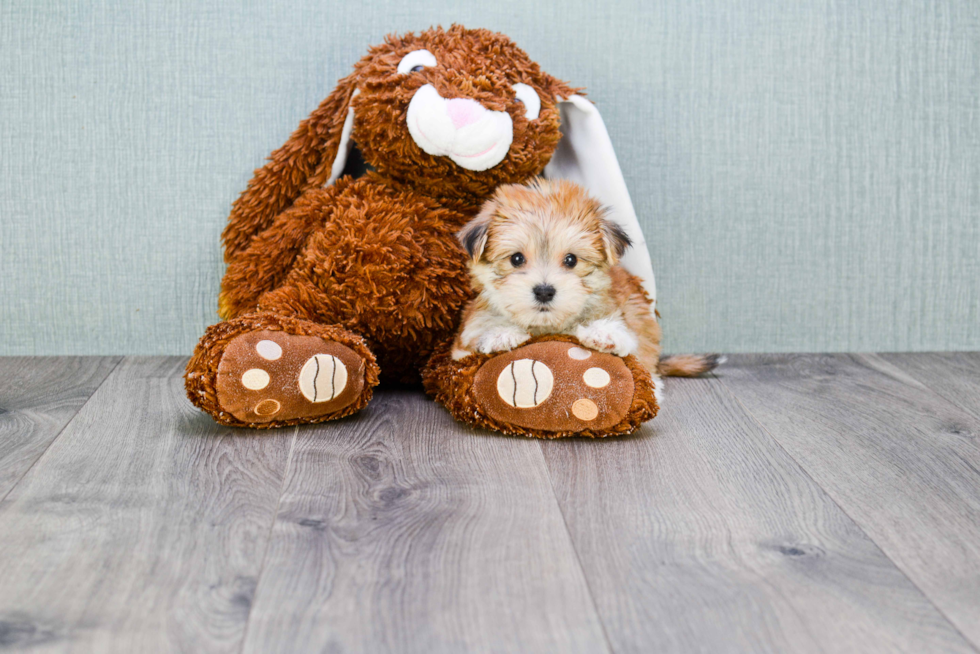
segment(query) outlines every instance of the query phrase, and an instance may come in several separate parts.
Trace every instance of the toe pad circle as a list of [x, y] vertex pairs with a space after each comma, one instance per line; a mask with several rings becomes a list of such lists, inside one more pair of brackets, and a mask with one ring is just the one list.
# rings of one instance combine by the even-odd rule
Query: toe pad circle
[[328, 354], [316, 354], [306, 362], [300, 372], [298, 380], [300, 390], [304, 397], [311, 402], [317, 403], [330, 401], [339, 395], [347, 385], [348, 373], [346, 366], [339, 358]]
[[531, 359], [522, 359], [510, 363], [502, 370], [497, 379], [497, 390], [501, 399], [510, 406], [517, 408], [531, 408], [536, 407], [545, 401], [551, 394], [554, 382], [552, 371], [544, 363]]

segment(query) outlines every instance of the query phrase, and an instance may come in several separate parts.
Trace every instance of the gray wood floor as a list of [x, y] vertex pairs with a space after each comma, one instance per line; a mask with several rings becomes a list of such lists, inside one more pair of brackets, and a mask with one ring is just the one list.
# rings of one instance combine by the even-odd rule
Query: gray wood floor
[[257, 432], [220, 427], [190, 406], [183, 395], [181, 358], [0, 358], [0, 650], [43, 652], [980, 652], [980, 353], [883, 355], [737, 355], [711, 378], [669, 381], [662, 415], [630, 438], [546, 442], [506, 437], [461, 427], [418, 392], [385, 391], [357, 417], [326, 425]]

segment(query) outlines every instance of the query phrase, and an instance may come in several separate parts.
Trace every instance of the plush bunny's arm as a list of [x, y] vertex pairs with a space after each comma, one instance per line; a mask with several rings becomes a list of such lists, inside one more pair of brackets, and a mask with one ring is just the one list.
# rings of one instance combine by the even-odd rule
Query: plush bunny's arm
[[280, 213], [290, 207], [306, 189], [320, 187], [335, 180], [343, 168], [352, 125], [349, 107], [351, 99], [356, 95], [354, 74], [339, 81], [337, 87], [307, 119], [303, 120], [286, 143], [272, 153], [267, 164], [256, 171], [247, 188], [235, 202], [226, 227], [222, 234], [225, 247], [225, 262], [232, 263], [238, 254], [247, 249], [254, 237], [268, 228]]
[[317, 220], [322, 218], [324, 198], [317, 198], [316, 206], [302, 199], [289, 209], [277, 216], [269, 227], [252, 238], [248, 247], [237, 254], [229, 264], [222, 281], [218, 313], [224, 319], [230, 319], [254, 309], [259, 298], [262, 294], [275, 288], [282, 283], [303, 247]]

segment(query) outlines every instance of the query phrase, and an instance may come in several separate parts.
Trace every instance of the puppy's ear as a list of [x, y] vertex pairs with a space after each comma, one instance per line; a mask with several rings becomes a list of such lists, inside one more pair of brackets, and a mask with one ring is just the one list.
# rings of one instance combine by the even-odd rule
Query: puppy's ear
[[480, 259], [486, 246], [488, 238], [488, 231], [497, 207], [496, 203], [491, 201], [484, 206], [480, 213], [462, 228], [457, 235], [459, 241], [470, 256], [474, 263]]
[[632, 241], [620, 225], [608, 219], [603, 218], [601, 221], [601, 228], [603, 235], [603, 244], [610, 264], [616, 264], [628, 248], [632, 245]]

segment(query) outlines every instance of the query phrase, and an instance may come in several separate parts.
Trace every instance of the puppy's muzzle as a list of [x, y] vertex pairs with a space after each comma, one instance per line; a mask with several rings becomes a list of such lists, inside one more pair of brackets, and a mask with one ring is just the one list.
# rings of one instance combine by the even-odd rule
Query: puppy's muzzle
[[475, 100], [464, 98], [446, 100], [440, 96], [433, 85], [427, 84], [417, 90], [409, 104], [407, 118], [409, 133], [417, 145], [428, 154], [435, 156], [446, 156], [462, 168], [474, 171], [483, 171], [499, 164], [506, 156], [513, 139], [513, 121], [507, 112], [489, 110]]
[[534, 286], [532, 290], [535, 298], [540, 304], [547, 304], [551, 302], [555, 296], [556, 292], [555, 287], [549, 284], [539, 284]]

